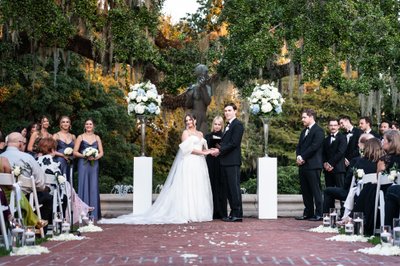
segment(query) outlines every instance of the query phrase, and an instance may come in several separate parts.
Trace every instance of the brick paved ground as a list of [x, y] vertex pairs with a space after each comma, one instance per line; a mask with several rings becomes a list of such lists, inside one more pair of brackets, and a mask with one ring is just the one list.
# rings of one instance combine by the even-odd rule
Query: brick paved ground
[[400, 257], [371, 256], [353, 252], [358, 249], [372, 246], [367, 243], [348, 243], [328, 241], [324, 239], [333, 235], [307, 232], [310, 228], [318, 226], [319, 222], [296, 221], [292, 218], [280, 218], [276, 220], [261, 220], [249, 218], [242, 223], [226, 223], [219, 221], [181, 225], [102, 225], [103, 232], [84, 234], [91, 239], [80, 241], [58, 242], [50, 241], [42, 244], [50, 249], [51, 253], [46, 255], [34, 256], [4, 257], [0, 258], [0, 265], [185, 265], [333, 265], [394, 265], [400, 263]]

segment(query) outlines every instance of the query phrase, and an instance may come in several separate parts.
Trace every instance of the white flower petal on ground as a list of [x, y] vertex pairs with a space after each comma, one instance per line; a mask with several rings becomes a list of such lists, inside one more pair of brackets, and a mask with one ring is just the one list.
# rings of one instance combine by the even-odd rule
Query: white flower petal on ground
[[355, 252], [358, 252], [370, 255], [392, 256], [400, 256], [400, 247], [396, 246], [386, 245], [383, 246], [379, 244], [374, 247], [367, 248], [361, 249], [356, 250]]
[[93, 232], [100, 232], [104, 230], [101, 227], [91, 224], [88, 225], [83, 227], [78, 228], [78, 231], [82, 232], [80, 233]]
[[84, 236], [79, 236], [71, 234], [62, 234], [60, 235], [51, 237], [50, 239], [49, 237], [49, 241], [69, 241], [80, 240], [78, 241], [88, 238]]
[[368, 242], [369, 238], [364, 236], [358, 235], [345, 235], [341, 234], [328, 238], [325, 239], [331, 241], [348, 242]]
[[34, 255], [39, 255], [43, 253], [50, 253], [50, 250], [49, 252], [48, 248], [38, 245], [34, 246], [25, 246], [18, 248], [13, 249], [13, 250], [10, 254], [10, 256], [17, 256]]
[[322, 225], [318, 226], [319, 227], [309, 229], [308, 231], [318, 233], [338, 233], [338, 229], [337, 228], [325, 227]]

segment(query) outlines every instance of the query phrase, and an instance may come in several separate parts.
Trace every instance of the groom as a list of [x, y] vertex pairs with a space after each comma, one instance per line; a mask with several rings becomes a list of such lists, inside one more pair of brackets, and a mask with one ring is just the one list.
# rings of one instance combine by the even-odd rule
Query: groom
[[[220, 161], [223, 187], [221, 198], [224, 199], [221, 209], [221, 214], [224, 216], [223, 221], [228, 222], [242, 222], [242, 218], [243, 214], [240, 184], [241, 147], [241, 142], [244, 131], [243, 124], [236, 118], [237, 108], [234, 103], [225, 104], [224, 113], [227, 124], [219, 147], [212, 150], [211, 155], [220, 157]], [[228, 199], [231, 211], [229, 216], [227, 216], [227, 203], [226, 199]]]

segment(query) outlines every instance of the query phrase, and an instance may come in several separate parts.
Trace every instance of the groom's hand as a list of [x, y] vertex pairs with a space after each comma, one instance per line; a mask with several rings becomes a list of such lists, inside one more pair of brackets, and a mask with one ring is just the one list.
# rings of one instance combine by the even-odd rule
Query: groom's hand
[[213, 148], [212, 147], [211, 152], [210, 154], [215, 157], [219, 155], [220, 153], [219, 149], [215, 148]]

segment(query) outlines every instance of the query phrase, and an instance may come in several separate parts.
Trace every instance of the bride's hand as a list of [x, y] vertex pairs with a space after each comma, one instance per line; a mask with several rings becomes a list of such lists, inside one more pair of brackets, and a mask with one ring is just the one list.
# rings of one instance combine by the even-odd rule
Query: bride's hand
[[203, 150], [203, 155], [207, 155], [211, 153], [211, 150], [209, 149], [205, 150]]

